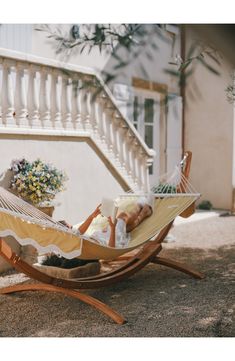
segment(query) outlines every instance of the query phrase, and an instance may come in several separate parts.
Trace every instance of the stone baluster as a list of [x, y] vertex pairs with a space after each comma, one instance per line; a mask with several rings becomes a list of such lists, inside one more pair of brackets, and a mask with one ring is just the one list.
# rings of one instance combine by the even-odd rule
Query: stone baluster
[[81, 83], [80, 93], [81, 105], [81, 118], [82, 126], [83, 130], [85, 130], [87, 126], [86, 122], [87, 120], [87, 89], [85, 89], [85, 86], [82, 80]]
[[138, 147], [136, 142], [134, 141], [133, 145], [132, 146], [131, 156], [132, 160], [132, 176], [135, 186], [138, 186], [138, 164], [137, 160], [138, 154], [137, 156], [138, 151]]
[[28, 117], [27, 102], [26, 82], [27, 76], [27, 69], [25, 64], [19, 63], [16, 68], [16, 82], [15, 103], [15, 112], [16, 122], [18, 126], [23, 127], [28, 127], [29, 125]]
[[125, 136], [127, 128], [128, 127], [123, 126], [121, 122], [121, 125], [119, 120], [118, 133], [118, 141], [119, 157], [119, 161], [122, 169], [126, 168], [125, 167], [125, 148], [126, 140]]
[[136, 148], [136, 172], [138, 188], [141, 190], [143, 190], [143, 186], [142, 171], [142, 164], [143, 158], [141, 149], [139, 145], [137, 143]]
[[112, 127], [112, 123], [110, 119], [110, 112], [106, 110], [104, 113], [104, 117], [105, 131], [106, 145], [107, 143], [108, 152], [111, 153], [113, 152], [113, 141]]
[[72, 79], [66, 76], [63, 76], [62, 83], [62, 110], [63, 124], [66, 129], [68, 129], [72, 128]]
[[103, 100], [99, 98], [100, 99], [97, 99], [96, 115], [97, 113], [98, 133], [102, 144], [104, 147], [105, 141], [105, 136], [104, 119], [103, 101]]
[[90, 90], [91, 92], [90, 101], [91, 111], [90, 116], [91, 124], [94, 134], [97, 135], [98, 133], [98, 122], [97, 107], [98, 109], [97, 102], [97, 87], [96, 89], [93, 85]]
[[131, 151], [134, 137], [133, 135], [128, 128], [125, 131], [125, 140], [126, 138], [125, 145], [125, 167], [127, 171], [128, 175], [128, 176], [132, 178], [132, 162]]
[[76, 129], [80, 130], [82, 129], [81, 112], [82, 105], [81, 104], [82, 100], [81, 99], [82, 93], [81, 95], [80, 87], [81, 87], [79, 78], [75, 78], [73, 81], [72, 102], [72, 117], [75, 130]]
[[92, 95], [91, 90], [92, 89], [88, 88], [86, 90], [85, 102], [86, 100], [86, 109], [85, 124], [85, 128], [90, 130], [92, 127], [92, 115], [93, 111], [92, 104]]
[[111, 154], [114, 154], [115, 149], [114, 148], [114, 137], [115, 137], [114, 133], [115, 131], [113, 121], [113, 110], [111, 109], [106, 109], [105, 114], [106, 133], [106, 138], [108, 149]]
[[150, 187], [149, 178], [149, 166], [152, 165], [152, 160], [150, 163], [150, 159], [147, 157], [145, 157], [145, 162], [144, 177], [145, 190], [148, 191], [149, 191]]
[[116, 162], [120, 163], [120, 167], [119, 165], [120, 169], [122, 166], [120, 159], [120, 141], [119, 143], [120, 136], [120, 132], [121, 130], [120, 121], [113, 115], [111, 119], [112, 126], [113, 142], [113, 149], [114, 155]]
[[40, 82], [40, 98], [39, 96], [40, 101], [39, 105], [40, 119], [44, 128], [50, 128], [52, 127], [51, 116], [51, 101], [50, 103], [51, 98], [50, 94], [51, 90], [51, 76], [48, 71], [44, 66], [41, 70], [40, 75], [41, 75]]
[[13, 81], [12, 77], [13, 77], [14, 68], [13, 63], [12, 63], [8, 61], [3, 61], [3, 65], [2, 86], [2, 116], [3, 122], [6, 126], [13, 127], [15, 126], [14, 109], [14, 98]]
[[146, 165], [146, 160], [144, 154], [145, 153], [141, 150], [139, 155], [140, 157], [139, 161], [140, 173], [139, 180], [140, 178], [139, 185], [140, 189], [145, 190], [143, 191], [147, 191], [145, 181], [145, 172], [147, 164]]
[[90, 130], [91, 128], [90, 116], [91, 114], [91, 96], [90, 87], [87, 79], [85, 78], [82, 79], [81, 88], [81, 112], [82, 122], [84, 130]]
[[39, 117], [39, 69], [33, 65], [30, 67], [29, 74], [29, 81], [27, 102], [28, 108], [29, 124], [34, 128], [41, 128], [41, 123]]
[[51, 117], [52, 123], [55, 129], [59, 129], [62, 128], [61, 104], [62, 84], [62, 78], [60, 74], [57, 70], [53, 70], [52, 74], [51, 95]]

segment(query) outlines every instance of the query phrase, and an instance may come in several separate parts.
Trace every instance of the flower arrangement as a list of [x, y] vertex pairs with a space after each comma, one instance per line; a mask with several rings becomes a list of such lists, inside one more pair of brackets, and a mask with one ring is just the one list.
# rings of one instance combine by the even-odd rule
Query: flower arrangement
[[11, 169], [13, 173], [13, 178], [11, 181], [11, 187], [17, 194], [20, 197], [34, 205], [40, 206], [44, 206], [49, 204], [54, 198], [56, 194], [64, 189], [64, 183], [67, 179], [67, 176], [61, 171], [60, 171], [51, 165], [43, 162], [39, 159], [32, 162], [30, 162], [23, 158], [24, 159], [17, 159], [12, 161], [10, 170]]

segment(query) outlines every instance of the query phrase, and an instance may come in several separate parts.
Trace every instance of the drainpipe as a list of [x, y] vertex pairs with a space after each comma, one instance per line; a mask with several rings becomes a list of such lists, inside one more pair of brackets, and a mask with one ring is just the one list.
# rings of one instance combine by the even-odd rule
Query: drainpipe
[[[182, 98], [182, 157], [185, 151], [185, 81], [182, 82], [184, 83], [180, 85], [180, 94]], [[185, 59], [185, 57], [186, 37], [185, 30], [186, 32], [185, 26], [183, 23], [181, 26], [181, 57], [184, 61]]]
[[[232, 203], [231, 212], [234, 216], [235, 214], [235, 100], [233, 103], [233, 148], [232, 165]], [[235, 89], [235, 76], [234, 77], [234, 81], [233, 85]], [[235, 75], [235, 71], [234, 70], [234, 75]]]

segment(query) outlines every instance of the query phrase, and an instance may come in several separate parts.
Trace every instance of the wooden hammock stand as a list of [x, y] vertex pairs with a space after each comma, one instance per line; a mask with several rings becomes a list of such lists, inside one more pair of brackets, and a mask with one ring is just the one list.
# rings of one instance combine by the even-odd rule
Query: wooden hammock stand
[[[12, 266], [18, 271], [25, 274], [32, 279], [41, 282], [30, 284], [22, 283], [0, 289], [0, 294], [8, 294], [23, 291], [47, 291], [58, 292], [78, 299], [88, 304], [102, 312], [111, 318], [118, 324], [122, 324], [127, 321], [119, 314], [107, 305], [88, 295], [76, 290], [89, 289], [93, 289], [108, 286], [125, 279], [131, 276], [150, 263], [158, 264], [172, 268], [185, 273], [197, 279], [205, 278], [203, 274], [194, 270], [187, 266], [167, 258], [160, 257], [158, 255], [162, 249], [161, 245], [173, 225], [173, 221], [161, 231], [153, 241], [145, 243], [135, 255], [128, 255], [119, 257], [116, 261], [123, 263], [115, 269], [90, 277], [75, 279], [63, 279], [57, 278], [47, 275], [28, 264], [19, 257], [1, 237], [0, 240], [0, 255]], [[192, 153], [187, 151], [186, 167], [185, 165], [184, 175], [187, 179], [189, 175]], [[184, 217], [187, 217], [194, 213], [194, 203], [180, 215]]]

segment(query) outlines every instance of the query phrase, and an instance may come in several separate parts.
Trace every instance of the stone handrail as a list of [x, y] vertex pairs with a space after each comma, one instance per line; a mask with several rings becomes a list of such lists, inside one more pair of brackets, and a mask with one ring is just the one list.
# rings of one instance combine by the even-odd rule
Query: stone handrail
[[94, 70], [54, 60], [35, 56], [0, 48], [0, 70], [1, 74], [0, 97], [0, 133], [56, 135], [66, 136], [89, 137], [108, 162], [123, 180], [127, 189], [148, 191], [149, 187], [148, 167], [153, 162], [154, 151], [148, 148], [131, 122], [120, 111], [112, 94], [99, 75]]

